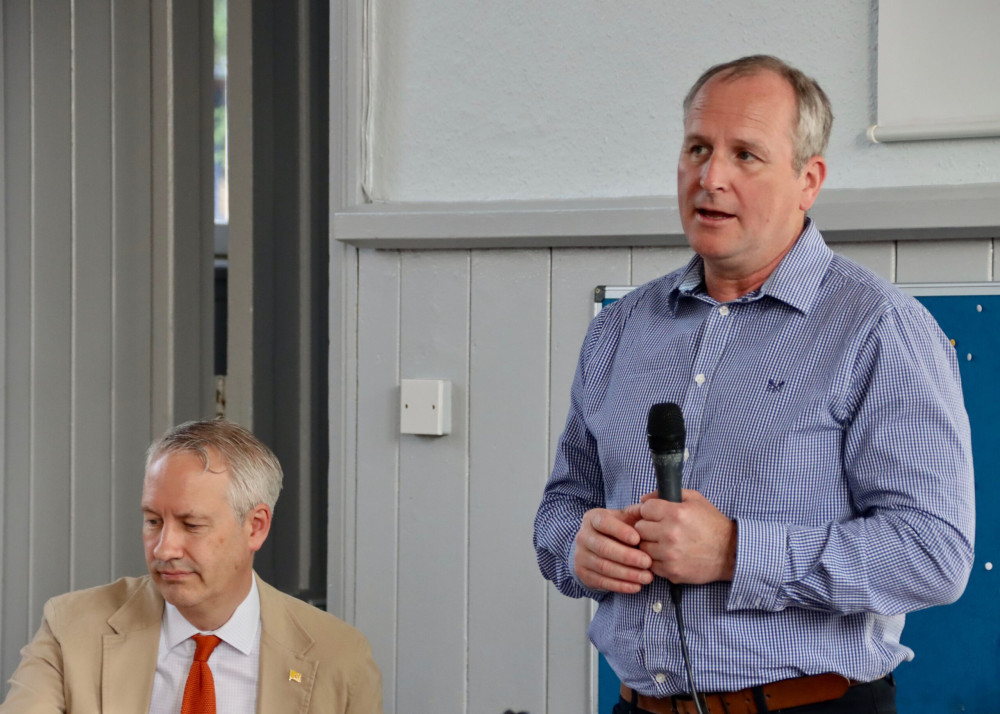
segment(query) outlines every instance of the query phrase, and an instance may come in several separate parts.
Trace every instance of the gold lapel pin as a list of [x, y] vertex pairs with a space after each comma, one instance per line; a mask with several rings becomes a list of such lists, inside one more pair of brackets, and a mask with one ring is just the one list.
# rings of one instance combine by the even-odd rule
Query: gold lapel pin
[[289, 670], [289, 681], [293, 681], [301, 683], [302, 675], [298, 672], [294, 670]]

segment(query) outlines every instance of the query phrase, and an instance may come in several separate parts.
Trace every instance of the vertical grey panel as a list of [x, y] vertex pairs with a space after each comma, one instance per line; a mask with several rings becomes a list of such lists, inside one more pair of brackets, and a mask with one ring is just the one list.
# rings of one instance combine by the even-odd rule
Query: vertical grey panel
[[111, 574], [111, 518], [93, 516], [108, 513], [111, 501], [111, 434], [112, 264], [111, 147], [111, 15], [109, 2], [77, 3], [73, 17], [73, 200], [74, 222], [73, 238], [72, 425], [72, 495], [70, 587], [74, 589], [106, 583]]
[[37, 3], [32, 7], [32, 157], [34, 189], [32, 200], [33, 221], [31, 270], [32, 282], [31, 473], [30, 531], [28, 547], [33, 569], [29, 577], [29, 622], [37, 622], [41, 616], [40, 603], [45, 599], [69, 589], [69, 532], [51, 525], [70, 522], [70, 462], [72, 270], [71, 120], [70, 91], [71, 62], [70, 5], [61, 3], [41, 5]]
[[145, 449], [152, 437], [151, 319], [152, 247], [151, 165], [152, 159], [150, 85], [151, 61], [151, 20], [149, 3], [126, 0], [114, 0], [112, 64], [113, 108], [113, 287], [112, 428], [111, 560], [113, 577], [143, 573], [145, 568], [139, 531], [139, 506]]
[[[5, 168], [7, 164], [5, 144], [6, 140], [5, 121], [6, 104], [5, 97], [7, 83], [5, 69], [5, 42], [3, 34], [5, 9], [0, 2], [0, 198], [0, 261], [0, 622], [2, 622], [5, 606], [5, 569], [6, 565], [5, 528], [6, 523], [3, 496], [5, 488], [6, 446], [6, 406], [7, 402], [6, 377], [7, 284], [6, 275], [7, 261], [6, 257], [8, 240], [7, 233], [6, 186]], [[0, 623], [0, 681], [6, 681], [4, 665], [3, 628]]]
[[639, 247], [633, 249], [631, 284], [640, 285], [670, 272], [686, 264], [694, 254], [690, 248], [684, 247], [661, 247], [651, 248]]
[[452, 433], [441, 437], [400, 435], [399, 605], [397, 693], [400, 701], [399, 712], [464, 712], [466, 699], [467, 635], [468, 482], [467, 478], [468, 428], [466, 407], [468, 394], [469, 286], [469, 256], [468, 252], [403, 252], [402, 257], [401, 315], [401, 379], [446, 379], [452, 382]]
[[545, 584], [538, 574], [531, 542], [532, 520], [538, 504], [539, 488], [548, 461], [548, 361], [550, 252], [546, 251], [476, 251], [472, 258], [470, 407], [469, 680], [468, 711], [544, 711], [545, 631]]
[[386, 714], [395, 713], [396, 666], [398, 542], [398, 419], [400, 260], [398, 252], [359, 251], [359, 277], [358, 366], [358, 423], [356, 507], [356, 546], [357, 594], [354, 623], [368, 638], [383, 676], [384, 707]]
[[895, 270], [895, 243], [887, 241], [883, 242], [857, 243], [834, 243], [830, 245], [832, 250], [864, 266], [888, 280], [893, 281]]
[[357, 312], [358, 290], [358, 249], [332, 241], [330, 268], [330, 320], [329, 425], [330, 431], [328, 529], [327, 610], [352, 623], [356, 620], [355, 599], [357, 568], [355, 546], [356, 537], [357, 451], [357, 435], [358, 317]]
[[[332, 239], [330, 249], [330, 367], [329, 380], [330, 448], [327, 592], [330, 611], [354, 622], [354, 480], [353, 476], [356, 392], [356, 291], [351, 289], [356, 283], [357, 250]], [[364, 0], [347, 0], [329, 4], [329, 208], [331, 212], [362, 201], [360, 174], [362, 93], [365, 59], [363, 25]]]
[[[4, 480], [3, 471], [6, 461], [5, 435], [6, 421], [6, 354], [6, 256], [7, 237], [6, 232], [6, 184], [4, 174], [6, 163], [4, 120], [5, 106], [4, 94], [6, 83], [4, 68], [4, 40], [3, 36], [4, 18], [4, 7], [0, 2], [0, 619], [4, 610], [4, 594], [5, 542], [4, 533], [5, 521], [3, 504]], [[3, 633], [0, 625], [0, 678], [6, 673], [3, 667]]]
[[896, 280], [901, 283], [922, 282], [964, 282], [989, 280], [992, 244], [988, 239], [975, 240], [913, 241], [900, 241], [897, 246], [897, 261]]
[[1000, 239], [992, 239], [993, 255], [992, 272], [990, 278], [992, 280], [1000, 280]]
[[[582, 342], [592, 314], [593, 289], [597, 285], [623, 285], [629, 282], [630, 252], [627, 248], [601, 250], [559, 250], [552, 253], [551, 374], [549, 429], [550, 437], [548, 465], [552, 465], [558, 440], [564, 426], [569, 406], [569, 394]], [[581, 714], [592, 710], [589, 696], [591, 646], [585, 632], [590, 618], [590, 600], [566, 598], [552, 586], [547, 585], [548, 606], [546, 708], [547, 714]], [[540, 500], [544, 475], [539, 475], [536, 497]]]
[[157, 433], [178, 422], [214, 414], [213, 339], [213, 251], [214, 247], [212, 177], [212, 5], [206, 0], [151, 3], [152, 48], [153, 198], [154, 235], [153, 274], [153, 430]]
[[39, 622], [28, 623], [29, 556], [27, 546], [29, 532], [30, 460], [31, 303], [31, 199], [30, 12], [29, 0], [4, 3], [4, 158], [6, 255], [5, 368], [6, 398], [2, 406], [5, 412], [5, 457], [3, 472], [4, 545], [3, 566], [5, 572], [0, 657], [3, 667], [1, 681], [5, 682], [19, 661], [19, 649]]
[[227, 401], [226, 410], [227, 418], [254, 428], [253, 400], [254, 368], [254, 232], [268, 234], [256, 225], [258, 219], [267, 225], [271, 217], [256, 215], [271, 207], [270, 200], [259, 206], [252, 199], [256, 190], [267, 196], [265, 189], [256, 187], [257, 178], [267, 181], [271, 173], [254, 173], [254, 162], [259, 149], [254, 142], [253, 19], [253, 3], [227, 1], [227, 58], [230, 68], [227, 74], [227, 101], [229, 221], [227, 296], [227, 370], [226, 381]]

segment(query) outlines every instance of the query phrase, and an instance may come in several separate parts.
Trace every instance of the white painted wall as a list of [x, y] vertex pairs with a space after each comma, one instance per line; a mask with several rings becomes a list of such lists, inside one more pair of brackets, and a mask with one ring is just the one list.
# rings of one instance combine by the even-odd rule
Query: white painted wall
[[370, 198], [381, 201], [446, 201], [675, 195], [675, 163], [681, 135], [680, 99], [696, 77], [711, 64], [756, 52], [776, 54], [817, 78], [831, 98], [836, 118], [828, 157], [831, 169], [826, 189], [1000, 182], [1000, 138], [872, 145], [864, 133], [875, 120], [877, 12], [872, 0], [706, 0], [694, 3], [674, 0], [607, 0], [472, 2], [465, 0], [370, 0], [371, 93], [370, 98]]

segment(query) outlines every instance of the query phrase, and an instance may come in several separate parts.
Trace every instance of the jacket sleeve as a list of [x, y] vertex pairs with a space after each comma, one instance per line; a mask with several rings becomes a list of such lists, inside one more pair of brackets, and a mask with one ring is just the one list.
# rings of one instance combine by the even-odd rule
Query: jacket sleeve
[[374, 660], [369, 646], [365, 643], [363, 651], [359, 653], [349, 686], [348, 702], [346, 714], [381, 714], [383, 710], [382, 703], [382, 687], [380, 671]]
[[66, 712], [64, 689], [62, 647], [49, 624], [56, 617], [51, 601], [45, 605], [42, 623], [34, 638], [21, 650], [22, 660], [10, 679], [8, 695], [0, 707], [0, 714], [61, 714]]

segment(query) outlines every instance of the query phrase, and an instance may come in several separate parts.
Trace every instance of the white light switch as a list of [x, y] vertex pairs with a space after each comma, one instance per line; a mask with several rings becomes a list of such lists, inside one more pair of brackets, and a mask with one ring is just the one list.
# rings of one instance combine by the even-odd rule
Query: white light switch
[[439, 436], [451, 433], [451, 382], [447, 380], [432, 380], [402, 379], [400, 391], [400, 415], [401, 433]]

